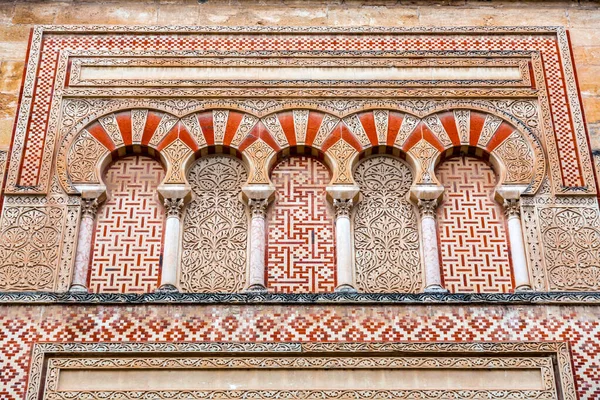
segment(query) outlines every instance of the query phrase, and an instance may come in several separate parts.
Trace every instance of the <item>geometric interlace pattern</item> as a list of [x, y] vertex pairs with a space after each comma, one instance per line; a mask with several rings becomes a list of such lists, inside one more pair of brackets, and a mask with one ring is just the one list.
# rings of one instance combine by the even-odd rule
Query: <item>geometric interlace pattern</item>
[[164, 210], [158, 199], [157, 187], [164, 177], [164, 171], [160, 163], [152, 158], [141, 156], [121, 158], [111, 165], [105, 173], [104, 181], [107, 187], [107, 200], [98, 210], [95, 231], [95, 241], [93, 246], [89, 287], [92, 292], [110, 292], [115, 293], [138, 292], [152, 292], [157, 286], [159, 277], [164, 219]]
[[436, 169], [436, 175], [445, 189], [443, 200], [437, 210], [443, 278], [447, 289], [453, 293], [468, 292], [490, 293], [497, 292], [510, 292], [513, 287], [504, 219], [502, 207], [493, 199], [496, 177], [493, 170], [483, 161], [475, 158], [463, 156], [446, 160]]
[[276, 198], [268, 213], [267, 286], [270, 291], [285, 293], [333, 292], [336, 283], [333, 214], [327, 204], [325, 189], [330, 180], [329, 170], [320, 162], [310, 157], [292, 157], [279, 163], [272, 172], [271, 179], [276, 188]]

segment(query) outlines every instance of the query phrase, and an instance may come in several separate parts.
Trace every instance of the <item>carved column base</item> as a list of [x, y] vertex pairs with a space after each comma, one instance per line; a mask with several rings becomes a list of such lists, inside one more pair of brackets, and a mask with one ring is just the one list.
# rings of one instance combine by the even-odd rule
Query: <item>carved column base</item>
[[177, 287], [171, 284], [164, 284], [155, 290], [155, 293], [179, 293], [179, 291]]
[[446, 289], [439, 285], [431, 285], [423, 289], [424, 294], [425, 293], [435, 293], [444, 294], [449, 293], [448, 289]]
[[86, 286], [78, 284], [74, 284], [69, 288], [69, 292], [72, 293], [88, 293], [88, 289]]
[[527, 285], [523, 285], [516, 287], [514, 290], [515, 293], [528, 292], [533, 292], [533, 290], [531, 286]]
[[254, 294], [264, 294], [268, 293], [268, 291], [266, 287], [262, 285], [258, 284], [254, 284], [250, 286], [245, 290], [245, 293]]
[[335, 288], [334, 292], [337, 293], [357, 293], [357, 290], [351, 285], [347, 284], [343, 284]]

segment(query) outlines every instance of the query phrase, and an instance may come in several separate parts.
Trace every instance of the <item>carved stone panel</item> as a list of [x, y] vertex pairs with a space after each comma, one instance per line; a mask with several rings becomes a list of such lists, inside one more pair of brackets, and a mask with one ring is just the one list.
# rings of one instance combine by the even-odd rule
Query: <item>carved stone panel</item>
[[56, 206], [9, 206], [4, 208], [0, 236], [0, 290], [54, 290], [57, 268], [59, 262], [65, 211], [64, 207]]
[[188, 205], [185, 213], [184, 220], [180, 284], [182, 290], [189, 292], [236, 292], [241, 290], [245, 284], [248, 218], [245, 205], [240, 200], [241, 187], [247, 181], [247, 172], [240, 160], [226, 156], [216, 156], [200, 159], [191, 167], [188, 177], [193, 193], [193, 200]]
[[558, 207], [539, 208], [538, 215], [538, 221], [542, 236], [546, 266], [550, 290], [558, 291], [573, 290], [595, 291], [600, 289], [600, 221], [597, 208]]
[[357, 207], [354, 217], [354, 224], [356, 259], [356, 282], [359, 290], [366, 292], [415, 292], [421, 288], [421, 266], [419, 250], [419, 238], [416, 218], [413, 205], [405, 198], [413, 181], [413, 176], [408, 166], [400, 160], [384, 156], [375, 156], [360, 162], [354, 174], [355, 180], [360, 187], [363, 198]]

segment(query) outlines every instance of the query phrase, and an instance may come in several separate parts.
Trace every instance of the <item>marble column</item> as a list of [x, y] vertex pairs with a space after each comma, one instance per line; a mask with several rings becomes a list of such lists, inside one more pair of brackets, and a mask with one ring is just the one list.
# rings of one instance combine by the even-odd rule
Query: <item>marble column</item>
[[161, 286], [155, 291], [160, 292], [178, 292], [177, 283], [179, 259], [180, 238], [181, 226], [181, 219], [184, 202], [183, 198], [164, 198], [164, 204], [166, 215], [166, 221], [164, 233], [164, 243], [163, 260], [161, 274]]
[[252, 215], [250, 231], [250, 238], [249, 283], [246, 292], [261, 293], [267, 292], [265, 280], [265, 261], [266, 245], [265, 226], [266, 212], [268, 205], [268, 199], [250, 199], [248, 202]]
[[435, 292], [440, 292], [445, 293], [448, 291], [442, 286], [441, 273], [441, 268], [439, 258], [439, 253], [436, 218], [436, 214], [437, 200], [433, 199], [426, 200], [418, 199], [418, 207], [420, 215], [424, 263], [425, 269], [425, 285], [424, 292], [428, 293]]
[[528, 268], [523, 237], [522, 225], [520, 215], [520, 204], [518, 199], [504, 199], [505, 214], [507, 219], [508, 232], [511, 251], [510, 251], [513, 270], [513, 274], [515, 285], [515, 292], [532, 290]]
[[353, 204], [351, 199], [334, 199], [333, 204], [336, 215], [335, 227], [336, 241], [336, 253], [337, 263], [336, 267], [337, 279], [337, 283], [336, 292], [356, 292], [354, 281], [352, 242], [352, 236], [350, 218], [350, 214]]
[[88, 292], [87, 279], [91, 253], [92, 240], [95, 220], [99, 203], [97, 198], [81, 198], [81, 219], [79, 229], [78, 239], [74, 269], [72, 281], [69, 292]]

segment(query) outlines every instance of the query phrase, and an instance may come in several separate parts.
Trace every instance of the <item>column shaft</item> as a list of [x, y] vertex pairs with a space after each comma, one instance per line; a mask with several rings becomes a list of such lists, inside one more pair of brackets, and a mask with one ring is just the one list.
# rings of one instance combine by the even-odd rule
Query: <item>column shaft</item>
[[80, 223], [74, 268], [72, 282], [69, 291], [74, 292], [88, 292], [87, 281], [91, 252], [93, 232], [95, 219], [98, 203], [96, 199], [82, 199], [82, 215]]
[[421, 225], [423, 252], [425, 271], [425, 284], [424, 292], [448, 292], [442, 287], [441, 272], [441, 268], [439, 260], [439, 252], [437, 232], [437, 226], [435, 218], [435, 212], [437, 204], [437, 200], [419, 200], [418, 205], [421, 216]]
[[511, 249], [511, 259], [513, 267], [513, 274], [515, 285], [515, 291], [524, 291], [531, 290], [531, 284], [527, 264], [520, 213], [520, 206], [518, 200], [506, 200], [504, 204], [507, 220], [508, 232]]
[[164, 243], [163, 260], [161, 274], [160, 287], [156, 290], [159, 292], [174, 292], [178, 291], [177, 287], [177, 283], [179, 260], [180, 234], [181, 226], [181, 213], [184, 203], [183, 199], [165, 199], [164, 202], [167, 217], [164, 234]]
[[336, 222], [335, 226], [336, 232], [336, 252], [337, 264], [336, 266], [337, 280], [336, 292], [355, 292], [353, 264], [351, 223], [349, 216], [352, 205], [352, 200], [339, 200], [335, 199], [333, 204], [336, 211]]
[[265, 225], [266, 210], [268, 205], [268, 200], [264, 199], [250, 199], [249, 204], [252, 214], [250, 233], [250, 262], [249, 281], [247, 291], [252, 292], [266, 292], [265, 271], [265, 258], [266, 248]]

